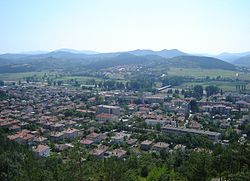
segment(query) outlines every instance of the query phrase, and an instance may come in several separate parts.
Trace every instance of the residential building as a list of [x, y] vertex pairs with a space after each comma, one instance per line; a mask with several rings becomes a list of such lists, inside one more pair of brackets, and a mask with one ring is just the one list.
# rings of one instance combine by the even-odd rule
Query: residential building
[[64, 135], [64, 138], [69, 139], [73, 139], [79, 136], [78, 135], [79, 130], [74, 128], [69, 128], [63, 131]]
[[34, 149], [32, 150], [36, 155], [42, 157], [46, 157], [50, 156], [50, 148], [48, 146], [44, 145], [39, 145]]
[[167, 143], [162, 142], [158, 142], [154, 144], [152, 148], [153, 150], [158, 152], [161, 151], [167, 151], [169, 148], [169, 144]]
[[101, 123], [104, 123], [113, 122], [119, 119], [118, 118], [118, 117], [112, 114], [102, 113], [97, 115], [96, 116], [96, 120]]
[[153, 142], [148, 140], [146, 140], [142, 142], [141, 145], [141, 149], [144, 150], [150, 150]]
[[218, 142], [219, 139], [221, 134], [217, 132], [206, 131], [202, 130], [191, 129], [185, 128], [177, 128], [165, 126], [166, 127], [162, 127], [162, 131], [166, 133], [184, 134], [188, 134], [203, 135], [208, 136], [208, 138], [216, 142]]
[[101, 145], [96, 148], [90, 151], [90, 155], [92, 155], [98, 158], [103, 158], [105, 154], [106, 150], [107, 152], [108, 147], [103, 145]]
[[127, 153], [127, 151], [120, 149], [116, 149], [112, 151], [110, 155], [111, 156], [119, 158], [125, 158]]
[[97, 114], [101, 114], [102, 113], [107, 114], [111, 114], [119, 116], [120, 114], [120, 107], [118, 106], [101, 105], [100, 104], [97, 108]]
[[59, 141], [63, 141], [64, 139], [64, 132], [52, 132], [50, 135], [50, 137], [51, 141], [58, 142]]

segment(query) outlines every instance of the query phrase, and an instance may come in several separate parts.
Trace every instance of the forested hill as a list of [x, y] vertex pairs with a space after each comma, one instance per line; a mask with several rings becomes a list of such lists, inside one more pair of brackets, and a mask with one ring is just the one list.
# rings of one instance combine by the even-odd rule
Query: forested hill
[[155, 55], [151, 55], [137, 56], [127, 53], [124, 53], [117, 56], [116, 57], [103, 59], [99, 61], [91, 63], [90, 66], [92, 66], [96, 68], [105, 68], [120, 65], [139, 65], [137, 64], [144, 65], [149, 65], [152, 67], [157, 66], [160, 64], [163, 66], [171, 67], [192, 68], [213, 69], [233, 70], [237, 69], [235, 68], [237, 67], [227, 62], [214, 58], [210, 57], [190, 56], [179, 56], [171, 58], [164, 58], [160, 56]]
[[222, 60], [210, 57], [192, 56], [179, 56], [171, 59], [170, 60], [171, 64], [172, 62], [172, 66], [179, 67], [186, 67], [184, 68], [190, 67], [195, 68], [197, 67], [205, 69], [218, 69], [231, 70], [235, 70], [235, 66], [227, 62], [223, 61]]
[[233, 61], [233, 63], [237, 65], [250, 67], [250, 55], [248, 55], [243, 57], [242, 57]]

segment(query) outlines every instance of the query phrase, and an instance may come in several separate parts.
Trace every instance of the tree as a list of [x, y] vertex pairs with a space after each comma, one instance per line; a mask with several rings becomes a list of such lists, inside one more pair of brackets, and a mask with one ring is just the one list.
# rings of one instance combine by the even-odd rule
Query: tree
[[208, 86], [205, 88], [207, 96], [208, 97], [215, 94], [219, 93], [220, 90], [217, 86], [211, 85], [209, 86]]
[[148, 168], [145, 164], [141, 169], [141, 176], [143, 177], [147, 177], [148, 175]]
[[170, 94], [174, 93], [173, 92], [172, 89], [168, 89], [167, 93]]
[[202, 98], [203, 94], [203, 87], [200, 85], [195, 85], [193, 90], [194, 92], [193, 93], [195, 98], [200, 99]]
[[158, 122], [156, 125], [156, 129], [157, 131], [161, 131], [161, 126]]
[[184, 94], [183, 94], [185, 98], [190, 97], [192, 97], [192, 93], [193, 94], [191, 90], [190, 89], [186, 91], [184, 91]]
[[63, 81], [57, 81], [57, 85], [60, 86], [63, 84]]
[[7, 94], [2, 90], [0, 90], [0, 100], [3, 100], [8, 98]]
[[180, 181], [185, 179], [182, 178], [173, 171], [169, 171], [166, 167], [154, 167], [149, 173], [147, 179], [145, 180], [150, 181], [169, 181], [173, 180]]
[[191, 111], [194, 112], [198, 112], [199, 108], [198, 107], [197, 101], [195, 100], [191, 100], [189, 104], [190, 108]]
[[181, 92], [177, 89], [175, 89], [174, 93], [177, 94], [179, 94]]
[[211, 155], [205, 151], [201, 151], [203, 152], [194, 152], [190, 155], [189, 159], [186, 164], [185, 167], [188, 169], [186, 175], [187, 173], [188, 180], [199, 181], [205, 181], [209, 179], [211, 177], [212, 173], [212, 161], [213, 159]]
[[4, 81], [0, 80], [0, 86], [4, 86]]

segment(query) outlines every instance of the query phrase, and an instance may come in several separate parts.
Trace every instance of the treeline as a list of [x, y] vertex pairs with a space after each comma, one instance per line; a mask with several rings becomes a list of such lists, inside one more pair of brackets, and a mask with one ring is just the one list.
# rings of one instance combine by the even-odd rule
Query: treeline
[[194, 79], [190, 77], [178, 76], [166, 76], [160, 79], [163, 86], [171, 85], [172, 86], [178, 86], [186, 82], [189, 82], [193, 80]]
[[119, 89], [125, 89], [137, 91], [153, 91], [155, 88], [156, 83], [159, 82], [164, 86], [168, 85], [175, 86], [181, 85], [182, 83], [187, 82], [192, 80], [192, 78], [180, 76], [168, 76], [160, 79], [153, 75], [147, 74], [142, 74], [144, 75], [139, 75], [131, 78], [127, 81], [121, 82], [113, 80], [108, 80], [101, 82], [97, 83], [96, 81], [91, 80], [86, 83], [91, 83], [95, 85], [98, 85], [98, 87], [106, 90]]
[[86, 81], [86, 84], [89, 85], [95, 85], [95, 87], [97, 87], [103, 90], [118, 90], [118, 89], [122, 90], [126, 89], [128, 90], [141, 91], [152, 91], [154, 87], [155, 81], [153, 78], [145, 75], [144, 76], [140, 76], [134, 77], [129, 80], [123, 81], [109, 80], [100, 81], [96, 81], [93, 79]]
[[212, 95], [218, 94], [219, 93], [223, 91], [218, 87], [213, 85], [211, 85], [207, 86], [203, 88], [203, 86], [201, 85], [195, 85], [192, 89], [188, 88], [190, 89], [186, 90], [183, 92], [181, 93], [185, 96], [183, 97], [193, 97], [197, 99], [201, 99], [204, 93], [204, 91], [206, 92], [206, 96], [208, 97]]

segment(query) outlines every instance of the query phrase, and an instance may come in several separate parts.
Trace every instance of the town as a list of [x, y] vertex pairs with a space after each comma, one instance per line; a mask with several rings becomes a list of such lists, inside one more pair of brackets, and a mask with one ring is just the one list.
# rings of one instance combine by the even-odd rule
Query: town
[[250, 0], [137, 0], [77, 1], [61, 0], [53, 1], [47, 0], [25, 1], [16, 0], [6, 1], [1, 0], [0, 5], [0, 143], [0, 181], [250, 181], [250, 19]]
[[[178, 149], [190, 149], [199, 151], [200, 149], [209, 148], [209, 144], [214, 144], [219, 143], [226, 146], [232, 139], [244, 144], [249, 135], [242, 129], [250, 120], [249, 112], [250, 104], [250, 95], [239, 93], [241, 92], [227, 92], [223, 93], [218, 91], [208, 93], [204, 90], [193, 92], [199, 96], [194, 96], [187, 97], [183, 95], [186, 90], [179, 90], [170, 86], [163, 87], [153, 92], [143, 92], [127, 90], [113, 90], [105, 91], [94, 89], [77, 89], [66, 85], [56, 86], [50, 86], [44, 83], [24, 82], [20, 83], [16, 82], [10, 84], [6, 81], [6, 85], [0, 87], [1, 94], [7, 97], [0, 101], [0, 127], [8, 130], [8, 140], [21, 144], [28, 145], [35, 155], [42, 157], [48, 157], [55, 154], [65, 154], [65, 159], [67, 159], [67, 150], [77, 147], [80, 152], [83, 148], [87, 153], [83, 159], [87, 159], [90, 156], [98, 158], [103, 158], [116, 157], [122, 159], [127, 159], [131, 153], [136, 154], [138, 157], [148, 151], [160, 154], [162, 152], [171, 152]], [[196, 144], [187, 140], [192, 137], [198, 140]], [[194, 87], [194, 91], [200, 87]], [[206, 140], [206, 146], [202, 140]]]

